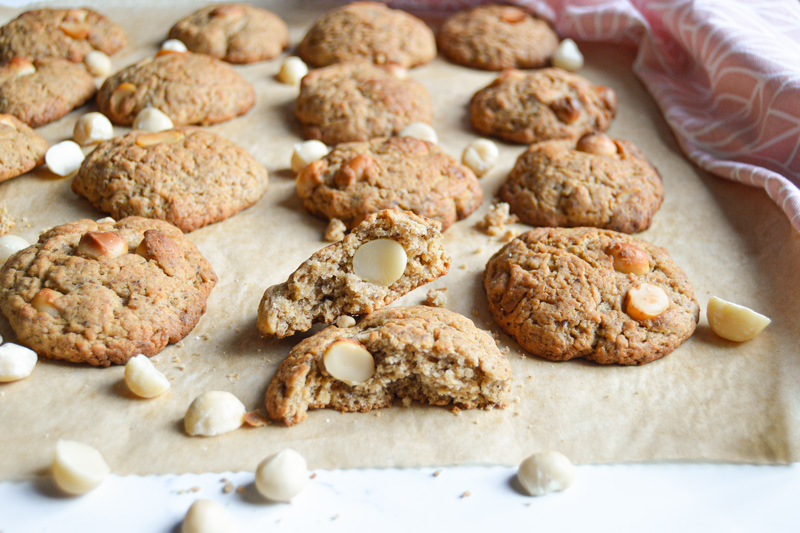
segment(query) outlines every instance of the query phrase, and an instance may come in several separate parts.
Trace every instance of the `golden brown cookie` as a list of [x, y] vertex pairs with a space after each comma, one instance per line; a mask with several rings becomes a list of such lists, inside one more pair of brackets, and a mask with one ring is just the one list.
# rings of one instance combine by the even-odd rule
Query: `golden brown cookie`
[[621, 233], [593, 228], [538, 228], [522, 234], [498, 251], [487, 264], [483, 279], [491, 313], [496, 323], [531, 354], [555, 361], [583, 358], [602, 364], [641, 365], [667, 355], [693, 334], [699, 317], [699, 309], [692, 286], [684, 272], [674, 264], [667, 251], [646, 241]]
[[343, 143], [336, 146], [328, 155], [306, 167], [297, 178], [297, 191], [305, 207], [313, 214], [328, 219], [340, 219], [349, 229], [369, 214], [382, 209], [398, 208], [440, 221], [443, 231], [455, 222], [468, 216], [481, 205], [483, 193], [476, 177], [470, 170], [445, 153], [436, 144], [410, 137], [377, 138], [367, 142]]
[[470, 116], [473, 127], [482, 134], [495, 136], [513, 142], [527, 144], [553, 139], [576, 139], [585, 133], [607, 130], [616, 112], [616, 97], [614, 91], [607, 87], [594, 85], [581, 76], [556, 68], [547, 68], [526, 73], [513, 69], [504, 71], [491, 84], [475, 93], [470, 104]]
[[35, 132], [28, 126], [12, 115], [0, 114], [0, 182], [22, 174], [34, 168], [44, 162], [44, 155], [49, 147], [46, 140]]
[[192, 330], [205, 310], [207, 297], [218, 280], [210, 265], [180, 230], [163, 221], [129, 217], [116, 222], [110, 219], [98, 221], [81, 220], [52, 228], [41, 235], [37, 243], [13, 256], [0, 270], [0, 308], [16, 333], [18, 340], [45, 358], [101, 366], [123, 364], [136, 354], [155, 355], [169, 343], [178, 342]]
[[94, 207], [118, 219], [128, 216], [139, 216], [164, 220], [187, 232], [227, 218], [252, 205], [262, 197], [268, 186], [268, 171], [250, 154], [234, 143], [209, 131], [193, 126], [185, 126], [153, 134], [137, 130], [101, 143], [86, 157], [72, 183], [72, 190], [90, 201]]
[[380, 2], [355, 2], [335, 9], [321, 16], [311, 27], [299, 45], [298, 52], [301, 58], [310, 65], [317, 67], [348, 61], [361, 60], [379, 64], [395, 64], [408, 68], [428, 63], [436, 56], [436, 43], [433, 33], [423, 21], [403, 11], [391, 9]]
[[38, 9], [25, 12], [0, 28], [0, 62], [8, 61], [15, 57], [25, 57], [31, 59], [62, 58], [74, 62], [81, 62], [90, 51], [98, 50], [111, 56], [126, 45], [125, 30], [101, 14], [89, 9], [81, 9]]
[[469, 67], [490, 70], [500, 70], [510, 68], [535, 68], [547, 65], [559, 44], [558, 36], [547, 22], [516, 6], [494, 4], [477, 6], [454, 14], [444, 22], [438, 34], [437, 43], [443, 54], [456, 63]]
[[[290, 426], [306, 419], [308, 409], [331, 408], [344, 412], [363, 412], [391, 406], [395, 398], [460, 409], [507, 407], [510, 388], [511, 368], [490, 335], [476, 327], [470, 319], [446, 309], [420, 306], [381, 309], [366, 316], [354, 326], [343, 328], [331, 326], [304, 340], [291, 351], [270, 382], [266, 396], [266, 403], [269, 416]], [[339, 343], [352, 343], [369, 352], [374, 360], [374, 373], [362, 383], [350, 384], [333, 377], [326, 367], [326, 353]]]
[[94, 80], [83, 65], [73, 63], [64, 59], [48, 59], [31, 61], [18, 57], [0, 66], [0, 112], [14, 115], [23, 122], [34, 128], [58, 119], [87, 102], [97, 92]]
[[99, 109], [115, 124], [131, 126], [137, 114], [146, 107], [155, 107], [169, 116], [175, 125], [195, 124], [208, 125], [229, 120], [245, 113], [255, 105], [255, 93], [253, 87], [228, 64], [207, 54], [183, 53], [166, 53], [153, 58], [148, 58], [128, 67], [106, 79], [96, 96]]
[[197, 11], [177, 22], [169, 31], [169, 38], [181, 40], [191, 52], [207, 54], [231, 63], [243, 64], [267, 60], [277, 57], [289, 45], [289, 36], [287, 24], [271, 11], [244, 4], [222, 4], [208, 6]]
[[650, 226], [653, 216], [661, 205], [664, 193], [660, 175], [638, 148], [630, 141], [612, 139], [603, 133], [587, 134], [577, 141], [546, 141], [532, 145], [520, 156], [511, 172], [499, 191], [499, 197], [511, 206], [511, 210], [524, 223], [537, 226], [592, 226], [628, 233], [643, 231]]
[[314, 70], [302, 78], [300, 91], [296, 104], [295, 113], [303, 128], [304, 136], [308, 139], [318, 139], [327, 144], [366, 140], [377, 137], [388, 137], [398, 133], [407, 126], [415, 122], [431, 123], [433, 114], [430, 97], [424, 85], [412, 80], [399, 79], [386, 70], [366, 63], [341, 63]]
[[[362, 315], [379, 309], [412, 290], [445, 274], [449, 270], [450, 259], [445, 250], [438, 223], [405, 211], [385, 210], [370, 215], [341, 241], [321, 249], [304, 262], [286, 282], [267, 288], [259, 306], [257, 326], [263, 336], [284, 337], [299, 331], [307, 331], [314, 323], [323, 322], [328, 323], [343, 315]], [[373, 241], [394, 241], [393, 249], [369, 250]], [[373, 277], [376, 271], [388, 277], [381, 279]], [[385, 263], [381, 263], [381, 256], [394, 258]]]

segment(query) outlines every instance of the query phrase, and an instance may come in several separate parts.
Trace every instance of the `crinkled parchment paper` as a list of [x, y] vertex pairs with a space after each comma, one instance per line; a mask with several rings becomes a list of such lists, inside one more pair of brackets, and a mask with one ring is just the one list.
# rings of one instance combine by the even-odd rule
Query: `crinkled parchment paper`
[[[281, 59], [235, 68], [257, 88], [257, 106], [246, 115], [210, 129], [248, 149], [270, 172], [270, 188], [261, 202], [232, 218], [189, 234], [221, 277], [198, 326], [181, 344], [169, 346], [152, 360], [171, 379], [171, 389], [163, 396], [149, 401], [133, 398], [123, 383], [123, 367], [102, 369], [41, 361], [28, 379], [0, 386], [0, 479], [28, 476], [48, 467], [57, 439], [76, 439], [97, 447], [117, 474], [150, 474], [252, 470], [263, 457], [287, 446], [302, 452], [313, 468], [379, 467], [487, 463], [513, 464], [534, 451], [556, 448], [580, 463], [670, 460], [781, 463], [799, 460], [800, 352], [797, 321], [800, 316], [800, 237], [762, 191], [715, 178], [695, 169], [683, 157], [656, 107], [631, 72], [633, 50], [616, 46], [582, 44], [588, 62], [581, 75], [617, 90], [620, 113], [608, 133], [636, 142], [660, 169], [667, 197], [651, 228], [640, 236], [667, 248], [693, 281], [703, 313], [712, 294], [746, 305], [772, 317], [773, 322], [757, 339], [738, 345], [714, 336], [703, 317], [694, 336], [671, 355], [642, 367], [601, 366], [581, 361], [554, 363], [528, 356], [491, 321], [480, 279], [485, 262], [503, 243], [474, 228], [491, 205], [494, 193], [525, 147], [500, 142], [501, 162], [480, 181], [487, 196], [480, 210], [446, 232], [446, 245], [454, 260], [450, 273], [394, 304], [421, 304], [429, 287], [447, 287], [448, 307], [473, 319], [479, 327], [492, 331], [501, 347], [508, 347], [513, 372], [513, 403], [504, 410], [459, 412], [416, 405], [356, 414], [319, 410], [291, 429], [277, 424], [239, 430], [216, 438], [190, 438], [182, 431], [182, 418], [193, 397], [211, 389], [231, 391], [251, 409], [262, 408], [267, 385], [278, 364], [300, 337], [274, 341], [262, 339], [255, 326], [256, 309], [266, 287], [284, 280], [312, 252], [327, 244], [322, 238], [326, 223], [305, 213], [297, 196], [289, 161], [293, 143], [302, 140], [292, 112], [297, 89], [275, 80]], [[70, 191], [70, 179], [58, 179], [42, 169], [0, 184], [0, 202], [18, 222], [13, 232], [33, 242], [43, 229], [84, 217], [95, 219], [105, 216]], [[435, 127], [445, 150], [456, 158], [476, 134], [470, 130], [466, 106], [472, 94], [492, 80], [496, 74], [459, 67], [440, 58], [410, 74], [428, 87], [435, 105]], [[201, 4], [136, 3], [98, 6], [127, 30], [131, 44], [112, 59], [116, 70], [155, 52], [172, 23]], [[293, 46], [329, 3], [283, 1], [267, 4], [290, 24]], [[90, 104], [39, 130], [52, 144], [70, 137], [76, 118], [96, 108]], [[0, 333], [8, 342], [16, 339], [6, 320], [0, 318]], [[19, 11], [0, 10], [3, 23]]]

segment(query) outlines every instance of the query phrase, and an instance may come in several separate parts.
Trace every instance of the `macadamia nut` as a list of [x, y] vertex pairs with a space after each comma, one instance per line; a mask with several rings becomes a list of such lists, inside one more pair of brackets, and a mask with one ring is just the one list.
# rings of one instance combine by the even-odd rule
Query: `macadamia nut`
[[746, 307], [726, 301], [715, 296], [709, 300], [707, 308], [707, 316], [710, 327], [717, 335], [725, 339], [737, 342], [747, 341], [753, 338], [771, 323], [771, 319]]
[[139, 112], [135, 118], [133, 128], [155, 133], [161, 131], [173, 129], [173, 123], [169, 116], [168, 116], [157, 108], [147, 107]]
[[125, 367], [124, 377], [126, 385], [135, 394], [143, 398], [154, 398], [164, 393], [170, 386], [169, 382], [165, 375], [155, 368], [151, 360], [143, 354], [140, 354], [130, 358]]
[[477, 177], [481, 177], [497, 163], [499, 156], [499, 151], [497, 145], [489, 139], [479, 139], [472, 142], [467, 146], [462, 154], [462, 163], [472, 170]]
[[103, 52], [98, 50], [94, 50], [85, 55], [84, 62], [89, 73], [95, 77], [106, 77], [111, 73], [112, 67], [111, 58]]
[[566, 489], [572, 485], [575, 475], [575, 470], [571, 461], [564, 455], [556, 451], [547, 451], [534, 454], [527, 458], [520, 464], [517, 475], [518, 482], [530, 496], [538, 496]]
[[291, 449], [286, 449], [265, 459], [258, 465], [255, 475], [255, 484], [258, 491], [267, 499], [280, 502], [287, 502], [302, 491], [308, 482], [309, 475], [306, 461], [302, 455]]
[[24, 239], [14, 235], [5, 235], [0, 237], [0, 267], [13, 255], [17, 252], [26, 248], [31, 245]]
[[119, 234], [112, 232], [92, 232], [90, 231], [81, 236], [76, 250], [78, 254], [89, 259], [112, 258], [118, 257], [128, 252], [128, 243], [122, 239]]
[[109, 119], [99, 112], [92, 112], [84, 115], [76, 121], [73, 131], [73, 138], [75, 142], [81, 145], [88, 145], [97, 143], [113, 138], [113, 127]]
[[181, 525], [180, 533], [232, 533], [236, 531], [236, 527], [230, 514], [222, 505], [212, 500], [197, 500], [189, 508]]
[[167, 51], [183, 53], [188, 51], [187, 48], [183, 42], [177, 39], [168, 39], [162, 44], [161, 49]]
[[374, 374], [375, 366], [374, 359], [370, 352], [362, 345], [356, 341], [342, 340], [332, 343], [324, 353], [323, 362], [326, 370], [332, 377], [349, 385], [354, 386], [365, 382]]
[[411, 137], [423, 140], [434, 144], [438, 144], [438, 137], [434, 129], [428, 124], [420, 122], [416, 122], [407, 126], [400, 131], [398, 135], [400, 137]]
[[62, 177], [67, 176], [77, 171], [80, 167], [84, 159], [84, 156], [80, 146], [75, 142], [67, 140], [52, 146], [46, 151], [45, 158], [45, 162], [51, 172]]
[[572, 39], [567, 38], [561, 41], [554, 54], [551, 61], [552, 65], [569, 71], [576, 71], [582, 68], [584, 64], [584, 58], [577, 45]]
[[37, 353], [26, 347], [11, 343], [7, 343], [0, 346], [0, 382], [13, 382], [28, 377], [33, 371], [38, 359]]
[[277, 77], [280, 82], [289, 85], [298, 85], [300, 81], [309, 71], [307, 66], [300, 57], [293, 56], [285, 59], [281, 65]]
[[99, 451], [88, 445], [78, 442], [67, 440], [59, 440], [56, 447], [56, 452], [52, 467], [52, 473], [55, 481], [60, 489], [69, 494], [76, 495], [82, 495], [92, 490], [101, 484], [111, 471]]
[[316, 140], [310, 140], [304, 142], [295, 144], [291, 159], [291, 167], [294, 172], [299, 174], [304, 169], [311, 163], [320, 159], [328, 154], [328, 147], [320, 141]]
[[184, 424], [187, 434], [194, 436], [215, 436], [235, 430], [242, 426], [246, 413], [245, 407], [239, 399], [231, 393], [223, 391], [209, 391], [197, 397], [190, 405], [185, 415]]
[[404, 274], [408, 258], [405, 249], [398, 243], [391, 239], [382, 238], [366, 242], [357, 249], [352, 260], [353, 272], [363, 280], [372, 283], [389, 286], [401, 278]]
[[626, 313], [636, 320], [646, 320], [654, 318], [667, 310], [670, 305], [669, 297], [661, 287], [648, 283], [643, 283], [629, 289], [626, 298]]

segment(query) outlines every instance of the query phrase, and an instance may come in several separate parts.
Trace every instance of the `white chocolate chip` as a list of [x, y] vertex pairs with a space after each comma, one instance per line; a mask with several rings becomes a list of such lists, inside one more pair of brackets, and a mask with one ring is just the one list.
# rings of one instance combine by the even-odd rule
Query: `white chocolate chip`
[[183, 42], [177, 39], [168, 39], [161, 45], [161, 50], [183, 53], [183, 52], [187, 52], [187, 48]]
[[45, 157], [45, 161], [50, 171], [59, 176], [67, 176], [75, 172], [79, 169], [84, 158], [83, 152], [78, 144], [72, 141], [67, 140], [52, 146], [46, 151]]
[[428, 124], [421, 122], [414, 122], [401, 130], [398, 135], [400, 137], [411, 137], [423, 140], [434, 144], [438, 144], [438, 137], [434, 129]]
[[214, 436], [229, 432], [239, 428], [243, 424], [246, 413], [245, 407], [239, 399], [231, 393], [222, 391], [209, 391], [197, 397], [190, 405], [185, 415], [184, 424], [187, 434], [194, 436]]
[[82, 235], [80, 239], [76, 250], [78, 254], [89, 259], [110, 258], [120, 257], [128, 252], [128, 243], [122, 239], [119, 234], [112, 232], [92, 232], [90, 231]]
[[497, 163], [499, 156], [499, 151], [497, 145], [489, 139], [478, 139], [473, 141], [467, 146], [462, 154], [462, 163], [472, 170], [476, 176], [481, 177]]
[[32, 372], [38, 360], [36, 352], [25, 347], [11, 343], [7, 343], [0, 346], [0, 382], [10, 382], [20, 380], [29, 376]]
[[517, 478], [520, 484], [527, 493], [532, 496], [538, 496], [566, 489], [572, 485], [575, 475], [574, 467], [569, 458], [556, 451], [547, 451], [534, 454], [522, 461], [518, 469]]
[[103, 52], [98, 50], [94, 50], [85, 55], [84, 62], [90, 74], [95, 77], [107, 77], [111, 72], [112, 67], [111, 58]]
[[126, 385], [135, 394], [143, 398], [154, 398], [164, 393], [170, 386], [169, 382], [165, 375], [155, 368], [151, 360], [143, 354], [140, 354], [130, 358], [125, 367], [124, 377]]
[[371, 353], [365, 349], [363, 345], [353, 340], [340, 340], [330, 345], [324, 353], [323, 360], [326, 371], [334, 378], [351, 386], [356, 386], [366, 381], [374, 374], [375, 366], [374, 359]]
[[389, 286], [401, 278], [404, 274], [408, 259], [405, 249], [398, 243], [391, 239], [382, 238], [366, 242], [357, 249], [353, 257], [353, 272], [365, 281], [382, 285]]
[[56, 452], [52, 467], [52, 473], [55, 481], [59, 488], [68, 494], [77, 495], [85, 494], [100, 485], [111, 471], [99, 451], [88, 445], [70, 440], [59, 440], [56, 447]]
[[582, 68], [584, 64], [584, 58], [575, 42], [571, 39], [567, 38], [560, 43], [553, 56], [551, 61], [553, 66], [561, 68], [570, 71], [576, 71]]
[[151, 107], [147, 107], [138, 113], [134, 121], [133, 128], [136, 129], [155, 133], [161, 131], [173, 129], [173, 123], [169, 116], [168, 116], [158, 109]]
[[740, 342], [750, 340], [763, 330], [770, 323], [771, 319], [746, 307], [726, 301], [714, 296], [709, 300], [707, 308], [707, 316], [710, 327], [718, 336], [731, 341]]
[[258, 466], [255, 473], [255, 484], [258, 491], [269, 500], [281, 502], [287, 502], [302, 491], [306, 486], [309, 476], [306, 461], [302, 455], [291, 449], [285, 449], [280, 452], [265, 459]]
[[92, 112], [86, 114], [79, 118], [74, 127], [73, 132], [73, 138], [75, 142], [81, 145], [87, 145], [96, 143], [113, 138], [113, 127], [109, 119], [99, 112]]
[[295, 85], [299, 84], [301, 79], [309, 72], [308, 68], [301, 58], [294, 56], [285, 59], [281, 65], [277, 76], [278, 80], [282, 83], [290, 85]]
[[31, 245], [24, 239], [15, 235], [5, 235], [0, 237], [0, 267], [13, 255], [17, 252]]
[[180, 533], [232, 533], [237, 531], [231, 515], [222, 505], [212, 500], [197, 500], [189, 508], [181, 525]]
[[328, 147], [320, 141], [316, 140], [311, 140], [295, 144], [291, 158], [291, 168], [295, 173], [299, 173], [311, 163], [320, 159], [328, 154]]
[[354, 326], [356, 324], [356, 320], [352, 317], [346, 315], [342, 315], [337, 318], [335, 323], [337, 327], [342, 328], [346, 328]]
[[670, 304], [669, 298], [665, 291], [660, 287], [649, 283], [643, 283], [629, 289], [627, 294], [626, 313], [636, 320], [646, 320], [654, 318], [661, 314], [669, 308]]

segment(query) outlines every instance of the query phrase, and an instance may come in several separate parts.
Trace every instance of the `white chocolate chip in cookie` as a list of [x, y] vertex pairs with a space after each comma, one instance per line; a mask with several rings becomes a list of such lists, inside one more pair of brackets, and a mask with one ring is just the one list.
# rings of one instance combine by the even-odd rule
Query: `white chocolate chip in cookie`
[[45, 158], [45, 162], [50, 171], [57, 175], [64, 177], [76, 172], [80, 167], [84, 159], [84, 155], [79, 145], [72, 141], [67, 140], [52, 146], [46, 151]]
[[77, 249], [78, 254], [89, 259], [110, 258], [118, 257], [128, 252], [128, 244], [117, 233], [111, 232], [92, 232], [90, 231], [81, 236]]
[[45, 313], [53, 317], [59, 317], [62, 307], [57, 301], [62, 295], [57, 291], [47, 288], [43, 288], [35, 295], [31, 301], [32, 307], [38, 311]]
[[649, 283], [643, 283], [629, 289], [626, 298], [626, 313], [636, 320], [646, 320], [654, 318], [661, 314], [669, 308], [670, 304], [669, 298], [665, 291], [660, 287]]
[[99, 451], [88, 445], [78, 442], [66, 440], [59, 440], [56, 446], [56, 452], [52, 467], [52, 473], [55, 481], [60, 489], [69, 494], [76, 495], [82, 495], [92, 490], [101, 484], [111, 471]]
[[408, 259], [405, 249], [398, 243], [391, 239], [382, 238], [366, 242], [357, 249], [353, 257], [353, 272], [363, 280], [372, 283], [389, 286], [401, 278], [404, 274]]
[[35, 66], [29, 59], [21, 57], [14, 57], [5, 65], [16, 77], [20, 77], [32, 74], [36, 72]]
[[517, 479], [524, 490], [531, 496], [538, 496], [567, 489], [572, 485], [575, 475], [575, 470], [571, 461], [561, 453], [554, 451], [547, 451], [534, 454], [527, 458], [520, 464], [517, 475]]
[[160, 50], [173, 52], [184, 53], [188, 51], [188, 50], [184, 43], [177, 39], [169, 39], [163, 42]]
[[131, 391], [138, 396], [144, 398], [154, 398], [164, 393], [170, 386], [169, 382], [165, 375], [155, 368], [151, 360], [143, 354], [140, 354], [130, 358], [125, 367], [124, 378], [126, 384]]
[[113, 138], [113, 127], [109, 119], [99, 112], [92, 112], [84, 115], [76, 121], [73, 131], [73, 138], [75, 142], [81, 145], [86, 145], [98, 143]]
[[309, 475], [306, 461], [302, 455], [291, 449], [285, 449], [280, 452], [265, 459], [258, 466], [255, 473], [255, 484], [258, 491], [267, 499], [279, 502], [287, 502], [302, 491], [308, 482]]
[[582, 68], [584, 64], [584, 58], [577, 45], [572, 39], [567, 38], [562, 41], [557, 48], [551, 60], [552, 65], [569, 71], [576, 71]]
[[348, 339], [335, 342], [328, 347], [323, 356], [323, 361], [326, 371], [334, 378], [351, 386], [356, 386], [368, 380], [374, 374], [375, 366], [373, 355], [366, 348], [357, 341]]
[[11, 343], [7, 343], [0, 346], [0, 382], [10, 382], [20, 380], [30, 375], [38, 361], [37, 353], [24, 346]]
[[472, 170], [477, 177], [481, 177], [497, 163], [499, 156], [499, 151], [497, 145], [489, 139], [477, 139], [469, 144], [464, 150], [462, 154], [462, 163]]
[[308, 67], [304, 61], [301, 58], [294, 56], [285, 59], [281, 65], [277, 77], [278, 81], [284, 84], [293, 85], [298, 85], [303, 77], [309, 72]]
[[398, 135], [400, 137], [411, 137], [423, 140], [434, 144], [438, 144], [438, 137], [435, 130], [428, 124], [421, 122], [414, 122], [401, 130]]
[[615, 271], [626, 274], [630, 273], [640, 275], [647, 273], [650, 269], [650, 262], [648, 254], [643, 250], [634, 244], [615, 242], [608, 247], [606, 251], [613, 261], [613, 266]]
[[320, 159], [327, 155], [329, 150], [325, 144], [318, 140], [310, 140], [304, 142], [295, 144], [291, 158], [291, 167], [294, 172], [299, 174], [303, 170], [311, 163]]
[[184, 424], [187, 434], [194, 436], [214, 436], [229, 432], [239, 428], [244, 422], [246, 411], [245, 407], [239, 399], [231, 393], [222, 391], [209, 391], [198, 396], [190, 405], [185, 415]]
[[189, 508], [181, 525], [180, 533], [232, 533], [237, 531], [231, 515], [222, 505], [212, 500], [197, 500]]
[[173, 123], [169, 116], [168, 116], [157, 108], [147, 107], [137, 114], [134, 121], [133, 128], [154, 133], [172, 129]]
[[707, 316], [710, 327], [717, 335], [727, 340], [742, 342], [752, 339], [770, 323], [771, 319], [746, 307], [726, 301], [714, 296], [709, 300], [707, 308]]
[[84, 62], [89, 73], [95, 77], [106, 77], [111, 73], [112, 67], [111, 58], [103, 52], [98, 50], [94, 50], [85, 55]]
[[17, 252], [31, 245], [24, 239], [15, 235], [4, 235], [0, 237], [0, 267], [13, 255]]
[[335, 322], [336, 326], [340, 328], [346, 328], [354, 326], [356, 323], [356, 321], [352, 316], [342, 315], [337, 318]]

